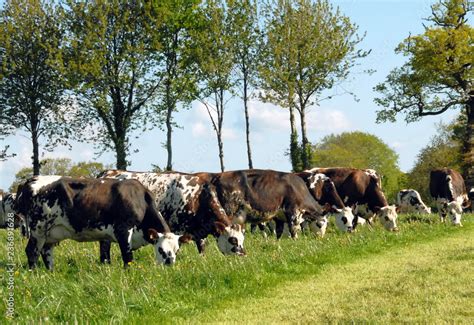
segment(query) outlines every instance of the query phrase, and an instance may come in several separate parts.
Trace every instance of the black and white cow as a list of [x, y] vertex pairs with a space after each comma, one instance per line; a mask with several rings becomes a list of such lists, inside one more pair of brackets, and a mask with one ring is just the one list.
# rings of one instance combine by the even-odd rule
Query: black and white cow
[[263, 170], [253, 169], [249, 170], [230, 171], [217, 174], [199, 173], [200, 177], [209, 177], [216, 189], [220, 201], [227, 214], [233, 217], [234, 222], [241, 223], [247, 222], [254, 224], [275, 220], [276, 226], [277, 239], [281, 237], [285, 224], [287, 222], [290, 234], [294, 239], [297, 235], [296, 230], [304, 220], [312, 222], [313, 226], [312, 230], [319, 235], [324, 235], [327, 225], [327, 217], [324, 216], [326, 207], [318, 204], [309, 192], [305, 183], [299, 176], [289, 173], [279, 172], [271, 170]]
[[412, 189], [403, 189], [398, 192], [397, 197], [397, 206], [398, 210], [402, 213], [410, 213], [431, 214], [431, 208], [427, 207], [422, 200], [420, 194], [416, 190]]
[[304, 180], [310, 193], [311, 193], [314, 199], [321, 205], [329, 205], [329, 212], [335, 216], [336, 226], [343, 232], [352, 232], [353, 228], [354, 216], [351, 207], [346, 207], [339, 195], [335, 186], [331, 179], [325, 175], [320, 173], [315, 173], [307, 171], [295, 173]]
[[461, 216], [464, 208], [467, 208], [470, 204], [465, 185], [464, 180], [458, 172], [452, 169], [446, 168], [432, 170], [430, 174], [430, 194], [436, 201], [441, 220], [444, 222], [447, 215], [451, 220], [453, 225], [461, 225]]
[[168, 226], [154, 206], [152, 194], [136, 180], [121, 181], [113, 180], [74, 178], [63, 177], [47, 185], [41, 184], [36, 176], [25, 182], [19, 190], [17, 199], [18, 211], [22, 216], [27, 216], [31, 234], [26, 250], [30, 269], [35, 267], [40, 253], [47, 268], [53, 269], [53, 248], [56, 244], [65, 239], [72, 239], [78, 241], [90, 241], [109, 240], [118, 242], [121, 250], [123, 262], [126, 267], [133, 259], [132, 251], [147, 244], [155, 245], [157, 263], [170, 265], [174, 263], [180, 243], [189, 240], [187, 236], [180, 237], [171, 233]]
[[16, 200], [16, 193], [3, 193], [0, 197], [0, 228], [8, 228], [12, 227], [16, 228], [21, 226], [21, 220], [18, 216], [16, 212], [15, 202]]
[[198, 250], [202, 255], [205, 248], [205, 241], [209, 234], [216, 238], [219, 249], [223, 254], [245, 255], [244, 246], [244, 232], [241, 226], [232, 222], [223, 209], [219, 201], [214, 187], [208, 178], [197, 175], [173, 172], [160, 173], [146, 172], [133, 172], [117, 170], [106, 170], [98, 177], [118, 179], [136, 179], [152, 192], [158, 209], [168, 223], [172, 231], [178, 233], [190, 233], [197, 246]]
[[333, 181], [336, 188], [345, 205], [353, 208], [354, 214], [356, 217], [354, 223], [354, 229], [359, 223], [358, 218], [363, 218], [370, 224], [374, 216], [378, 217], [384, 228], [390, 231], [398, 231], [397, 222], [398, 215], [396, 206], [389, 205], [383, 192], [381, 186], [381, 179], [374, 169], [361, 169], [341, 167], [335, 167], [333, 168], [314, 168], [308, 171], [314, 173], [321, 173], [327, 176]]

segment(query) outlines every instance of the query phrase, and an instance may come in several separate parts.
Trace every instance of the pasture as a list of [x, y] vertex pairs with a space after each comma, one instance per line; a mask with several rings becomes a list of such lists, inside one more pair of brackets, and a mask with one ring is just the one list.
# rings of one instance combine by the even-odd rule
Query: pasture
[[[373, 230], [361, 226], [355, 234], [340, 234], [332, 223], [325, 238], [317, 238], [309, 233], [302, 234], [297, 240], [265, 238], [260, 234], [247, 234], [245, 244], [248, 257], [223, 256], [218, 250], [213, 239], [209, 238], [209, 246], [204, 257], [199, 256], [193, 243], [183, 246], [174, 267], [156, 266], [152, 245], [135, 251], [135, 260], [130, 268], [123, 269], [117, 245], [113, 245], [111, 266], [98, 263], [98, 243], [79, 243], [65, 240], [55, 250], [55, 271], [49, 272], [42, 265], [34, 271], [28, 271], [24, 249], [26, 242], [15, 230], [15, 258], [17, 266], [15, 274], [15, 321], [22, 323], [58, 322], [99, 323], [158, 323], [235, 322], [254, 323], [297, 322], [377, 322], [474, 323], [474, 295], [472, 266], [474, 262], [474, 214], [464, 215], [462, 228], [440, 223], [436, 214], [426, 216], [400, 215], [399, 233], [385, 232], [378, 222]], [[5, 251], [2, 247], [0, 288], [2, 299], [0, 313], [5, 314], [7, 290]], [[3, 248], [6, 241], [6, 231], [1, 231], [0, 238]]]

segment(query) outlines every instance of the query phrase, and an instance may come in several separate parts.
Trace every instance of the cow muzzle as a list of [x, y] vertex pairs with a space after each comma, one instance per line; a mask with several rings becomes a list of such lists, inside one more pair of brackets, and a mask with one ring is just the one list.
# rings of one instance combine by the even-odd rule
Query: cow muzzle
[[246, 253], [242, 246], [236, 246], [231, 249], [232, 252], [239, 256], [246, 256]]

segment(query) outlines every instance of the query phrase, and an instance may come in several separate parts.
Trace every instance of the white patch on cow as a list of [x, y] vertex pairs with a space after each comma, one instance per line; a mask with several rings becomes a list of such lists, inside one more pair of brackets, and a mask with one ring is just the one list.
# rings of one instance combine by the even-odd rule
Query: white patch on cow
[[378, 174], [377, 174], [376, 170], [372, 169], [365, 169], [365, 173], [369, 176], [373, 177], [377, 179], [379, 178]]
[[[431, 214], [431, 208], [427, 207], [422, 200], [420, 194], [416, 190], [412, 189], [405, 189], [398, 192], [397, 197], [397, 207], [401, 213], [422, 213]], [[413, 201], [419, 203], [414, 204]]]
[[448, 187], [452, 197], [454, 198], [455, 197], [454, 186], [453, 188], [452, 178], [449, 174], [448, 176], [447, 174], [446, 179], [448, 183]]
[[40, 190], [44, 187], [62, 178], [62, 176], [56, 175], [46, 175], [44, 176], [35, 176], [35, 180], [30, 183], [29, 183], [32, 193], [33, 196], [37, 195]]
[[327, 180], [331, 180], [326, 175], [319, 173], [313, 173], [309, 178], [310, 184], [310, 188], [313, 189], [314, 189], [319, 182], [323, 182]]
[[240, 255], [245, 255], [244, 248], [244, 236], [241, 225], [234, 225], [232, 226], [227, 226], [222, 234], [219, 235], [217, 239], [217, 244], [220, 251], [225, 255], [229, 255], [233, 254]]
[[379, 209], [381, 210], [377, 212], [378, 217], [385, 229], [389, 230], [390, 231], [396, 231], [398, 230], [397, 223], [398, 213], [397, 215], [396, 207], [392, 205], [388, 206], [386, 206]]
[[327, 229], [328, 221], [327, 217], [326, 216], [322, 216], [324, 217], [320, 217], [318, 220], [312, 221], [309, 225], [309, 226], [312, 232], [316, 235], [322, 237], [325, 235]]
[[131, 250], [132, 246], [132, 238], [134, 231], [134, 229], [132, 228], [128, 230], [128, 235], [127, 242]]
[[345, 232], [351, 232], [353, 229], [353, 224], [354, 216], [351, 208], [347, 207], [345, 207], [342, 209], [338, 209], [335, 207], [332, 208], [336, 211], [332, 213], [335, 217], [336, 225], [340, 231]]
[[166, 233], [164, 234], [159, 234], [159, 236], [156, 243], [154, 244], [156, 256], [156, 260], [157, 264], [163, 264], [170, 265], [174, 264], [176, 260], [176, 256], [179, 250], [179, 240], [180, 236], [172, 233]]

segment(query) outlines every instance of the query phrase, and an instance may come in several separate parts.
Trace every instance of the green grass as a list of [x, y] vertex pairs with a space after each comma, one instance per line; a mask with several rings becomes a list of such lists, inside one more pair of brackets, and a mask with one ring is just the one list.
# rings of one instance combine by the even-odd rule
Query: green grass
[[[248, 256], [244, 258], [222, 256], [211, 238], [205, 257], [200, 257], [192, 244], [184, 246], [174, 267], [159, 267], [154, 264], [154, 252], [151, 246], [143, 248], [135, 253], [135, 261], [131, 268], [123, 270], [118, 249], [114, 244], [112, 265], [98, 264], [98, 244], [65, 241], [55, 248], [55, 272], [47, 272], [43, 266], [33, 271], [26, 270], [25, 241], [17, 234], [15, 240], [17, 268], [15, 279], [15, 320], [23, 323], [40, 321], [63, 322], [69, 321], [90, 322], [140, 323], [144, 321], [168, 323], [183, 322], [325, 322], [400, 322], [407, 321], [472, 323], [474, 319], [472, 304], [474, 297], [472, 286], [473, 281], [474, 215], [464, 215], [462, 228], [440, 224], [436, 216], [427, 217], [401, 216], [400, 233], [388, 233], [378, 225], [372, 230], [363, 227], [356, 234], [340, 234], [332, 226], [323, 240], [309, 234], [301, 236], [298, 240], [284, 239], [278, 242], [273, 238], [266, 239], [259, 235], [247, 235], [245, 244]], [[5, 253], [0, 254], [0, 294], [3, 300], [0, 311], [4, 315], [6, 303]], [[6, 243], [6, 233], [2, 231], [0, 241]]]

